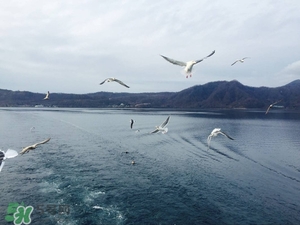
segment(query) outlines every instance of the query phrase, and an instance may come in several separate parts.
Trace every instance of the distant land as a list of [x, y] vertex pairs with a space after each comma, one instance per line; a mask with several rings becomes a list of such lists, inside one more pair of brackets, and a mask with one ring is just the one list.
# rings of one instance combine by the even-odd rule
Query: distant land
[[197, 85], [178, 92], [139, 93], [123, 93], [101, 92], [82, 94], [50, 93], [50, 100], [43, 100], [46, 94], [27, 92], [29, 91], [15, 91], [0, 89], [0, 107], [56, 107], [91, 108], [174, 108], [207, 109], [226, 108], [230, 109], [235, 108], [245, 108], [249, 109], [254, 108], [261, 109], [265, 109], [272, 103], [276, 101], [281, 100], [277, 107], [288, 109], [300, 110], [300, 80], [296, 80], [283, 86], [273, 88], [265, 87], [254, 87], [246, 86], [235, 80], [232, 81], [222, 81], [210, 82], [203, 85]]

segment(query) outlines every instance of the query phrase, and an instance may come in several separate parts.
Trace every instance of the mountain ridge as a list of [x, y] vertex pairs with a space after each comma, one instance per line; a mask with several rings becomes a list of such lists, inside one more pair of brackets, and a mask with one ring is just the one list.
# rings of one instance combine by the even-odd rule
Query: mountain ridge
[[265, 108], [276, 101], [281, 100], [280, 105], [285, 108], [290, 109], [300, 109], [300, 80], [295, 80], [285, 85], [277, 87], [253, 87], [244, 85], [235, 79], [231, 81], [217, 81], [211, 82], [201, 85], [195, 85], [186, 89], [176, 92], [160, 92], [138, 93], [125, 93], [99, 92], [83, 94], [50, 93], [50, 100], [43, 100], [45, 94], [29, 92], [30, 91], [13, 91], [4, 89], [0, 89], [0, 107], [32, 107], [36, 106], [55, 107], [70, 107], [113, 108], [119, 107], [136, 108], [144, 107], [151, 108]]

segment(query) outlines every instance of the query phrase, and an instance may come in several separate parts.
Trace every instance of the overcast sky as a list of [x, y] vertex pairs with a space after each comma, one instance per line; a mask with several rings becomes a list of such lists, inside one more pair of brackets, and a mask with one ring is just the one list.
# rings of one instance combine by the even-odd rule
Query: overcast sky
[[[237, 80], [245, 85], [258, 87], [262, 86], [275, 87], [284, 85], [296, 79], [300, 79], [300, 0], [251, 0], [247, 1], [235, 0], [220, 1], [206, 0], [186, 0], [182, 1], [164, 0], [141, 1], [125, 0], [114, 1], [104, 0], [53, 0], [49, 1], [37, 0], [0, 1], [0, 89], [28, 91], [43, 93], [47, 91], [59, 93], [91, 93], [100, 91], [119, 92], [146, 92], [179, 91], [192, 86], [220, 80]], [[182, 61], [196, 60], [210, 54], [215, 49], [216, 54], [194, 66], [192, 78], [186, 79], [182, 72], [182, 68], [172, 64], [163, 59], [160, 54]], [[115, 77], [130, 85], [129, 89], [116, 83], [98, 84], [108, 77]], [[246, 56], [251, 58], [242, 63], [232, 64], [235, 60]]]

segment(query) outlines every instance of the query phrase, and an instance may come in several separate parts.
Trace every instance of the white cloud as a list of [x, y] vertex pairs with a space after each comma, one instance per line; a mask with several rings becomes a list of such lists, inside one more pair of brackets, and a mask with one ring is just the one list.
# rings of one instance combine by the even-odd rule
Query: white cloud
[[[176, 91], [191, 86], [217, 80], [228, 80], [237, 79], [246, 85], [261, 86], [268, 86], [271, 80], [285, 65], [299, 60], [300, 38], [300, 1], [290, 0], [289, 4], [282, 2], [251, 0], [245, 3], [238, 0], [219, 1], [189, 0], [182, 2], [168, 0], [156, 1], [98, 1], [94, 0], [78, 1], [44, 1], [30, 0], [28, 1], [9, 1], [2, 3], [0, 10], [0, 58], [1, 88], [12, 89], [20, 89], [41, 92], [48, 88], [53, 92], [65, 92], [84, 93], [98, 91], [124, 91], [109, 85], [99, 87], [98, 83], [105, 78], [113, 76], [130, 83], [130, 92], [155, 91]], [[159, 53], [183, 61], [202, 58], [213, 50], [217, 50], [215, 55], [195, 66], [195, 75], [187, 81], [180, 73], [181, 68], [171, 64], [162, 59]], [[236, 59], [245, 56], [252, 57], [249, 61], [231, 68], [230, 64]], [[283, 81], [275, 80], [272, 85], [281, 85]], [[44, 85], [43, 80], [48, 81]]]
[[293, 81], [293, 80], [300, 79], [300, 60], [297, 61], [292, 63], [288, 65], [284, 68], [278, 73], [276, 75], [276, 79], [278, 79], [282, 84], [283, 85]]

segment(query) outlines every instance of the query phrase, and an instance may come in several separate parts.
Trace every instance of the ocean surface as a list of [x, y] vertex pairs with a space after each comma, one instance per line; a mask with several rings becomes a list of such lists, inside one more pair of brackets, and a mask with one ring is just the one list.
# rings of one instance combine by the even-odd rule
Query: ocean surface
[[[206, 111], [173, 110], [167, 111], [154, 109], [126, 110], [41, 108], [40, 108], [0, 108], [0, 150], [14, 149], [19, 152], [24, 147], [51, 137], [49, 142], [40, 146], [26, 154], [7, 160], [0, 174], [0, 225], [13, 224], [5, 219], [8, 214], [7, 210], [9, 203], [23, 204], [34, 208], [30, 216], [31, 224], [42, 225], [60, 224], [64, 225], [133, 224], [265, 224], [300, 224], [300, 113], [273, 108], [266, 116], [264, 111], [230, 110]], [[235, 139], [233, 141], [221, 135], [212, 138], [210, 150], [207, 145], [207, 137], [213, 129], [218, 127]], [[170, 119], [168, 126], [169, 132], [165, 134], [148, 134], [161, 124], [169, 115]], [[131, 130], [130, 119], [136, 120]]]

